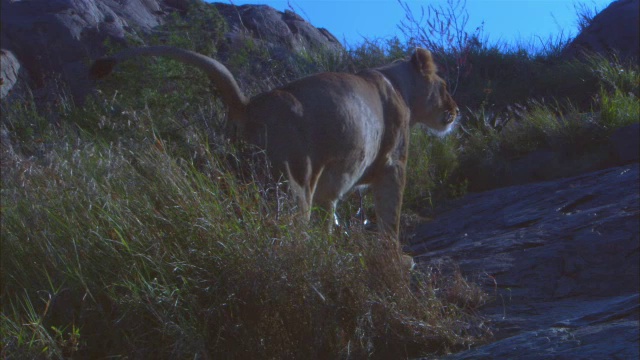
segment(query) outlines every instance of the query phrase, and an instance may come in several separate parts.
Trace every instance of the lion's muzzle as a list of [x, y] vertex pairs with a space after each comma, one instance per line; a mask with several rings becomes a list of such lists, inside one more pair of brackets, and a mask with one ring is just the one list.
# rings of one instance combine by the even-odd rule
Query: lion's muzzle
[[457, 107], [455, 110], [451, 111], [445, 111], [445, 116], [443, 117], [443, 121], [444, 125], [448, 125], [456, 121], [458, 117], [459, 113], [459, 111]]

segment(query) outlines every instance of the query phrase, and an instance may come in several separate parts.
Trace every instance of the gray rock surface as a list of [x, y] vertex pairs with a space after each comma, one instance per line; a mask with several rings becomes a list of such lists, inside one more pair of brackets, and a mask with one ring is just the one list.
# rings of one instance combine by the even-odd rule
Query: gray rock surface
[[419, 226], [410, 240], [410, 250], [417, 254], [416, 261], [422, 266], [435, 263], [455, 262], [466, 276], [477, 279], [495, 299], [481, 311], [491, 320], [496, 336], [491, 343], [451, 356], [450, 359], [637, 359], [639, 355], [640, 217], [640, 172], [638, 162], [565, 179], [499, 189], [467, 196], [451, 204], [428, 223]]
[[[35, 89], [46, 89], [56, 82], [67, 84], [74, 98], [81, 99], [89, 90], [91, 86], [87, 76], [87, 65], [90, 59], [103, 55], [105, 51], [103, 44], [105, 39], [110, 38], [116, 41], [123, 41], [125, 34], [130, 33], [133, 28], [148, 30], [160, 24], [165, 11], [172, 10], [167, 6], [162, 6], [162, 1], [152, 0], [130, 0], [125, 2], [112, 0], [43, 0], [21, 1], [2, 0], [2, 49], [13, 52], [20, 63], [26, 70], [31, 80], [30, 86]], [[3, 74], [5, 66], [3, 61]]]
[[25, 81], [27, 80], [27, 75], [20, 63], [12, 52], [8, 50], [0, 49], [0, 80], [1, 78], [0, 87], [0, 98], [3, 98], [8, 95], [11, 90], [15, 87], [20, 80]]
[[[45, 99], [47, 94], [58, 92], [61, 85], [67, 85], [74, 99], [81, 101], [92, 88], [92, 83], [88, 78], [88, 64], [94, 59], [104, 55], [106, 50], [103, 44], [106, 39], [123, 44], [126, 36], [138, 36], [139, 32], [146, 33], [164, 22], [166, 16], [177, 11], [183, 13], [191, 1], [175, 0], [2, 0], [1, 20], [2, 24], [2, 95], [3, 99], [21, 80], [12, 75], [16, 69], [23, 69], [30, 80], [28, 85]], [[230, 33], [226, 35], [232, 48], [234, 39], [242, 39], [248, 36], [274, 47], [284, 54], [289, 51], [316, 50], [323, 47], [332, 50], [342, 49], [341, 44], [326, 29], [317, 29], [291, 11], [279, 12], [268, 6], [247, 5], [238, 7], [226, 4], [214, 4], [230, 24]]]
[[578, 56], [584, 51], [594, 52], [605, 55], [609, 55], [613, 52], [617, 53], [620, 59], [625, 60], [635, 58], [637, 62], [640, 54], [640, 0], [618, 0], [613, 2], [606, 8], [594, 17], [590, 25], [579, 34], [567, 47], [563, 52], [563, 56], [568, 57], [573, 57]]
[[265, 5], [248, 5], [236, 6], [224, 3], [214, 3], [221, 15], [225, 17], [230, 28], [230, 32], [227, 36], [232, 42], [240, 41], [247, 36], [277, 48], [295, 52], [324, 50], [335, 51], [341, 51], [343, 48], [339, 41], [327, 30], [323, 28], [316, 28], [292, 11], [288, 10], [281, 12]]

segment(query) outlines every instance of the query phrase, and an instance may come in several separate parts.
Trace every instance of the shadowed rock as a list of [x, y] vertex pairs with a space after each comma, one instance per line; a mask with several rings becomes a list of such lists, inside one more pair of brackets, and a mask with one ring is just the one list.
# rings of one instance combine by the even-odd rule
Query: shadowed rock
[[[46, 0], [18, 1], [2, 0], [2, 49], [12, 51], [31, 79], [29, 86], [46, 97], [47, 93], [55, 92], [61, 84], [68, 85], [72, 95], [78, 100], [82, 99], [92, 86], [86, 74], [89, 60], [105, 54], [104, 41], [109, 38], [117, 42], [123, 42], [126, 34], [134, 28], [146, 31], [162, 23], [163, 15], [173, 9], [155, 0], [133, 0], [124, 2], [92, 0]], [[3, 73], [5, 65], [3, 61]]]
[[603, 55], [610, 55], [615, 54], [622, 60], [638, 59], [640, 52], [640, 0], [619, 0], [613, 2], [593, 18], [589, 26], [582, 31], [567, 47], [562, 54], [564, 58], [570, 58], [581, 55], [584, 51], [597, 53]]
[[[141, 33], [148, 33], [165, 22], [167, 16], [175, 12], [184, 13], [193, 1], [161, 0], [40, 0], [22, 1], [2, 0], [2, 93], [2, 99], [27, 77], [16, 78], [14, 69], [22, 69], [29, 79], [28, 84], [42, 101], [57, 94], [61, 85], [67, 86], [76, 101], [82, 101], [94, 85], [87, 75], [89, 62], [106, 54], [105, 39], [125, 46], [125, 36], [139, 37]], [[317, 29], [291, 11], [279, 12], [269, 6], [246, 5], [238, 7], [225, 4], [214, 4], [230, 25], [230, 32], [225, 35], [229, 46], [233, 46], [234, 39], [252, 38], [275, 49], [280, 56], [287, 56], [288, 52], [304, 51], [325, 48], [331, 51], [342, 50], [341, 44], [326, 29]]]
[[562, 358], [571, 359], [638, 358], [639, 347], [640, 223], [639, 165], [635, 163], [625, 166], [612, 168], [575, 177], [540, 183], [505, 188], [467, 196], [453, 203], [432, 221], [417, 228], [409, 246], [417, 256], [418, 265], [454, 261], [468, 277], [478, 278], [488, 292], [495, 295], [495, 301], [482, 310], [492, 321], [496, 334], [495, 342], [452, 356], [451, 359], [523, 359]]
[[339, 41], [327, 30], [323, 28], [316, 28], [291, 10], [280, 12], [269, 6], [263, 5], [248, 5], [236, 6], [223, 3], [214, 3], [219, 12], [226, 20], [229, 25], [230, 30], [227, 36], [232, 46], [234, 42], [250, 37], [256, 40], [267, 44], [280, 50], [299, 52], [318, 50], [341, 51], [343, 48]]

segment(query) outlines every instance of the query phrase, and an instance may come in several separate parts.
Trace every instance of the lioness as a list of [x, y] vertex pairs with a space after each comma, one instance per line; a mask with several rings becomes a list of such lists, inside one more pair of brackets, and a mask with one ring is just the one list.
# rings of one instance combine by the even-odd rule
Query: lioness
[[245, 97], [229, 70], [216, 60], [194, 52], [167, 46], [156, 46], [128, 49], [109, 57], [97, 60], [91, 68], [91, 74], [98, 78], [108, 75], [118, 62], [140, 55], [168, 57], [194, 66], [204, 71], [217, 88], [224, 103], [228, 108], [228, 116], [245, 140], [265, 150], [273, 166], [288, 176], [291, 189], [297, 200], [303, 218], [308, 221], [313, 207], [325, 210], [331, 228], [337, 201], [356, 186], [370, 185], [373, 189], [378, 227], [381, 233], [397, 239], [405, 177], [410, 125], [421, 122], [440, 134], [449, 131], [458, 113], [458, 108], [446, 88], [446, 84], [436, 73], [436, 66], [429, 51], [418, 47], [409, 59], [378, 68], [361, 71], [357, 74], [339, 73], [320, 73], [303, 78], [249, 99]]

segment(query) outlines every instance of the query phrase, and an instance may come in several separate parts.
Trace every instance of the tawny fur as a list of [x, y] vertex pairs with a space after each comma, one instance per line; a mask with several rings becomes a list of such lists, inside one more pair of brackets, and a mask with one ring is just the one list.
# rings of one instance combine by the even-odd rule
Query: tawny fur
[[418, 48], [409, 59], [380, 68], [365, 70], [357, 74], [339, 73], [322, 73], [305, 77], [247, 100], [229, 70], [218, 61], [197, 53], [172, 47], [158, 46], [128, 49], [111, 57], [97, 60], [90, 72], [96, 77], [107, 76], [118, 62], [140, 55], [169, 57], [202, 69], [217, 88], [223, 101], [228, 108], [230, 121], [245, 140], [264, 149], [275, 169], [287, 175], [303, 218], [308, 221], [313, 207], [323, 210], [331, 223], [337, 201], [356, 186], [367, 185], [373, 188], [378, 225], [381, 233], [397, 238], [404, 186], [410, 126], [419, 122], [440, 133], [448, 132], [457, 116], [457, 106], [446, 89], [445, 83], [436, 73], [436, 67], [429, 51]]

